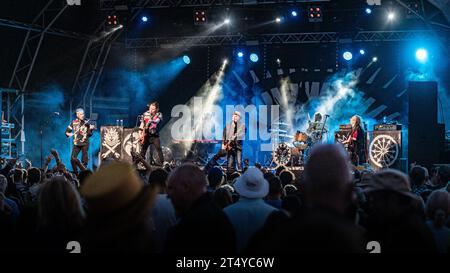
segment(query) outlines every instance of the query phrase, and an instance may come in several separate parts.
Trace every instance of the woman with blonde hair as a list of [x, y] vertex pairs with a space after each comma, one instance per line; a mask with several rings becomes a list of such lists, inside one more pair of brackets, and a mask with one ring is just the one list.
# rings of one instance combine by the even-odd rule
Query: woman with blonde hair
[[347, 139], [342, 143], [347, 145], [347, 149], [349, 153], [352, 164], [356, 166], [366, 162], [365, 138], [365, 133], [361, 125], [362, 121], [360, 116], [355, 115], [350, 118], [350, 122], [352, 129]]
[[35, 245], [43, 250], [52, 251], [66, 251], [66, 246], [69, 241], [76, 241], [80, 239], [80, 235], [84, 224], [85, 214], [83, 210], [78, 192], [70, 182], [63, 176], [55, 176], [43, 183], [40, 188], [37, 201], [37, 228], [35, 237], [38, 241]]

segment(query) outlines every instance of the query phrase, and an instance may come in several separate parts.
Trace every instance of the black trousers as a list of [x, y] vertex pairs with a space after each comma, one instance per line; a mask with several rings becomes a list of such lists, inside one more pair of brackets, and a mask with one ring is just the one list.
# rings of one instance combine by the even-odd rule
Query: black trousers
[[74, 172], [77, 172], [77, 159], [80, 152], [81, 150], [82, 154], [82, 163], [86, 168], [88, 164], [88, 154], [89, 144], [88, 144], [80, 146], [74, 144], [71, 155], [71, 164]]
[[144, 138], [144, 142], [141, 148], [141, 152], [140, 153], [141, 157], [145, 158], [146, 152], [147, 154], [147, 150], [150, 146], [150, 157], [151, 158], [147, 159], [149, 163], [153, 165], [153, 154], [155, 149], [156, 149], [158, 161], [154, 163], [157, 165], [162, 166], [164, 161], [163, 154], [160, 142], [159, 136], [148, 136]]

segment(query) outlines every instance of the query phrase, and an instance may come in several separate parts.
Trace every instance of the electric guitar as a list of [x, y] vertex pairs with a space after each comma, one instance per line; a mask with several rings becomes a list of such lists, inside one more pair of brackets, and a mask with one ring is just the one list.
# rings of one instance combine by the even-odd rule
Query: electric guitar
[[140, 143], [143, 144], [144, 144], [145, 138], [147, 137], [149, 130], [156, 129], [157, 125], [157, 124], [156, 120], [160, 118], [160, 114], [158, 112], [153, 118], [153, 119], [148, 122], [144, 127], [143, 133], [140, 136]]
[[347, 140], [346, 140], [342, 143], [347, 151], [351, 162], [354, 163], [355, 163], [359, 162], [359, 158], [357, 149], [355, 141], [353, 140], [351, 136], [353, 131], [349, 133]]
[[224, 143], [225, 148], [224, 149], [228, 152], [229, 152], [237, 147], [237, 145], [236, 140], [225, 140]]

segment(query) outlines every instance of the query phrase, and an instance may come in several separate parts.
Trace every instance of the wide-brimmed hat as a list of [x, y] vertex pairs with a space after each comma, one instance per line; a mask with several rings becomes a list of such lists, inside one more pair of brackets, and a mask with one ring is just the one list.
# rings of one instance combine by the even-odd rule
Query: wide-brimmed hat
[[81, 193], [87, 201], [89, 212], [96, 214], [107, 214], [118, 210], [127, 206], [139, 197], [144, 187], [134, 169], [130, 164], [122, 162], [112, 162], [102, 166], [97, 172], [96, 172], [87, 179], [81, 189]]
[[261, 198], [265, 197], [268, 193], [269, 189], [269, 184], [264, 178], [263, 173], [258, 169], [254, 167], [250, 167], [237, 179], [234, 185], [235, 190], [243, 197], [252, 198]]

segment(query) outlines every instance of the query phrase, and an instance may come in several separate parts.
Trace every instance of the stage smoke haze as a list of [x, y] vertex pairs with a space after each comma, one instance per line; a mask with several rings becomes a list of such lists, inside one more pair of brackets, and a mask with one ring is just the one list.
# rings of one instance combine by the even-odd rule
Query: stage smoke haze
[[357, 89], [358, 79], [359, 75], [357, 71], [351, 71], [343, 74], [342, 72], [334, 74], [331, 78], [324, 83], [327, 87], [319, 97], [312, 99], [306, 104], [298, 108], [296, 116], [299, 121], [297, 128], [305, 132], [308, 127], [308, 120], [313, 118], [315, 112], [321, 113], [324, 119], [325, 115], [329, 115], [325, 127], [328, 132], [323, 141], [330, 142], [334, 142], [334, 132], [339, 130], [339, 124], [349, 124], [349, 119], [354, 115], [360, 115], [364, 123], [369, 127], [376, 123], [376, 120], [366, 115], [367, 108], [364, 103], [365, 100], [363, 92]]
[[[65, 133], [66, 128], [71, 120], [67, 109], [64, 95], [66, 91], [59, 84], [49, 84], [51, 85], [45, 86], [26, 97], [26, 122], [25, 127], [26, 153], [28, 157], [32, 162], [34, 166], [40, 166], [41, 137], [40, 132], [42, 128], [43, 156], [45, 161], [46, 156], [50, 154], [50, 150], [53, 148], [57, 149], [64, 164], [70, 169], [70, 146], [69, 142], [66, 138]], [[18, 152], [20, 150], [20, 136], [17, 143]], [[54, 160], [51, 165], [54, 165]]]

